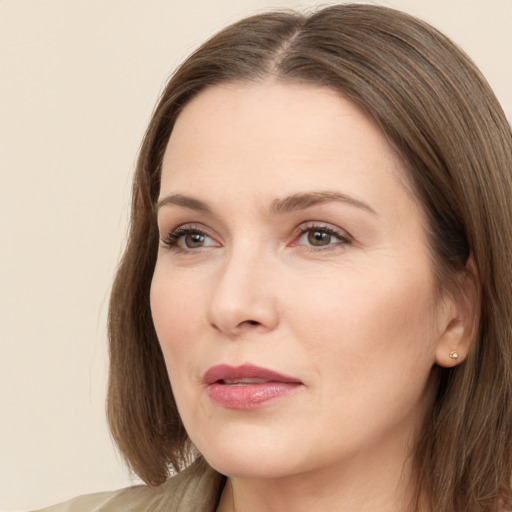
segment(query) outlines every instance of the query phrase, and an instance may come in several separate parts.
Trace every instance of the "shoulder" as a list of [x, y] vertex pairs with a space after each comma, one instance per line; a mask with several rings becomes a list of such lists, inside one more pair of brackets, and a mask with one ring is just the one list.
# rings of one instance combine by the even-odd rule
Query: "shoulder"
[[116, 491], [91, 494], [78, 497], [66, 502], [43, 509], [37, 512], [179, 512], [213, 512], [216, 508], [221, 491], [225, 481], [224, 477], [216, 472], [204, 462], [198, 461], [160, 486], [152, 487], [142, 485], [130, 487]]

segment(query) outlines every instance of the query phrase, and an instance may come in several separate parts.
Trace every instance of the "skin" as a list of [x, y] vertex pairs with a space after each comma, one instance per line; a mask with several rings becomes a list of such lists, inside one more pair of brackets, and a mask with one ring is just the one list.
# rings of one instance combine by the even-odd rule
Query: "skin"
[[[153, 318], [182, 420], [194, 444], [215, 469], [229, 476], [218, 510], [243, 512], [285, 510], [394, 511], [407, 509], [411, 471], [410, 449], [432, 397], [431, 370], [435, 363], [450, 365], [449, 352], [460, 349], [463, 331], [456, 301], [437, 295], [421, 209], [403, 182], [404, 168], [379, 129], [360, 109], [333, 91], [313, 86], [284, 84], [270, 80], [261, 84], [229, 84], [206, 89], [187, 105], [178, 119], [164, 154], [158, 223], [162, 240], [150, 293]], [[297, 378], [303, 383], [296, 392], [252, 410], [233, 410], [211, 402], [202, 379], [205, 372], [216, 364], [254, 364]], [[302, 208], [271, 210], [275, 202], [294, 195], [329, 191], [330, 199]], [[193, 203], [168, 199], [176, 193], [202, 202], [202, 209]], [[169, 247], [169, 235], [179, 227], [196, 230], [191, 234], [175, 233]], [[311, 245], [316, 231], [326, 245]]]

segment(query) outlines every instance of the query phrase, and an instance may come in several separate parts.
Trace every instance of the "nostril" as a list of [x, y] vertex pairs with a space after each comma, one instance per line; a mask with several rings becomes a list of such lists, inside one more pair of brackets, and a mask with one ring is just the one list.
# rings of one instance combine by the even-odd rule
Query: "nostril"
[[250, 325], [259, 325], [259, 322], [253, 320], [249, 320], [245, 323], [248, 323]]

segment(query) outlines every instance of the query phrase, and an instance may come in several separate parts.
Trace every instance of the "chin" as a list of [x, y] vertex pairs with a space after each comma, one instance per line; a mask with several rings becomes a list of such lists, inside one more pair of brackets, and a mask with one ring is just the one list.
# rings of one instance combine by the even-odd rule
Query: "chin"
[[223, 454], [222, 456], [216, 457], [205, 457], [210, 466], [220, 473], [232, 478], [249, 479], [274, 479], [286, 477], [296, 472], [285, 465], [283, 460], [275, 460], [274, 456], [270, 459], [262, 455], [256, 456], [232, 455]]
[[[274, 436], [269, 437], [262, 433], [258, 436], [250, 435], [242, 435], [239, 431], [237, 435], [229, 434], [213, 439], [209, 438], [207, 442], [202, 442], [197, 448], [205, 459], [216, 471], [229, 477], [248, 478], [280, 478], [297, 472], [297, 468], [301, 466], [300, 457], [295, 446], [291, 446], [282, 439], [278, 439]], [[291, 453], [296, 456], [291, 458]]]

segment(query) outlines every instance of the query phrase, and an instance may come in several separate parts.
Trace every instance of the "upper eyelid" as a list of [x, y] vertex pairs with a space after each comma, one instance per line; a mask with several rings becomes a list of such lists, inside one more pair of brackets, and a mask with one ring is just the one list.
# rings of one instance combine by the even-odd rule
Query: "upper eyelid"
[[217, 241], [218, 241], [216, 236], [212, 234], [210, 229], [200, 223], [192, 222], [187, 222], [183, 223], [180, 223], [177, 225], [170, 228], [163, 226], [159, 226], [158, 228], [160, 239], [163, 241], [181, 236], [182, 234], [186, 234], [191, 232], [195, 232], [203, 234]]
[[201, 232], [209, 236], [212, 230], [200, 222], [182, 222], [175, 225], [173, 222], [172, 227], [167, 227], [165, 223], [162, 222], [162, 226], [159, 225], [159, 230], [162, 234], [166, 235], [174, 233], [181, 230], [186, 231], [184, 230], [196, 231]]
[[[295, 233], [300, 232], [304, 230], [317, 228], [318, 229], [325, 229], [343, 233], [349, 234], [346, 230], [328, 222], [312, 220], [302, 222], [295, 227], [292, 232]], [[185, 222], [177, 224], [175, 227], [162, 229], [165, 233], [171, 233], [183, 229], [197, 230], [206, 234], [214, 230], [200, 222], [193, 222]]]
[[314, 229], [330, 231], [342, 237], [350, 238], [352, 241], [353, 237], [346, 229], [341, 228], [337, 225], [322, 221], [305, 221], [297, 226], [295, 229], [296, 233], [302, 233], [309, 230]]

